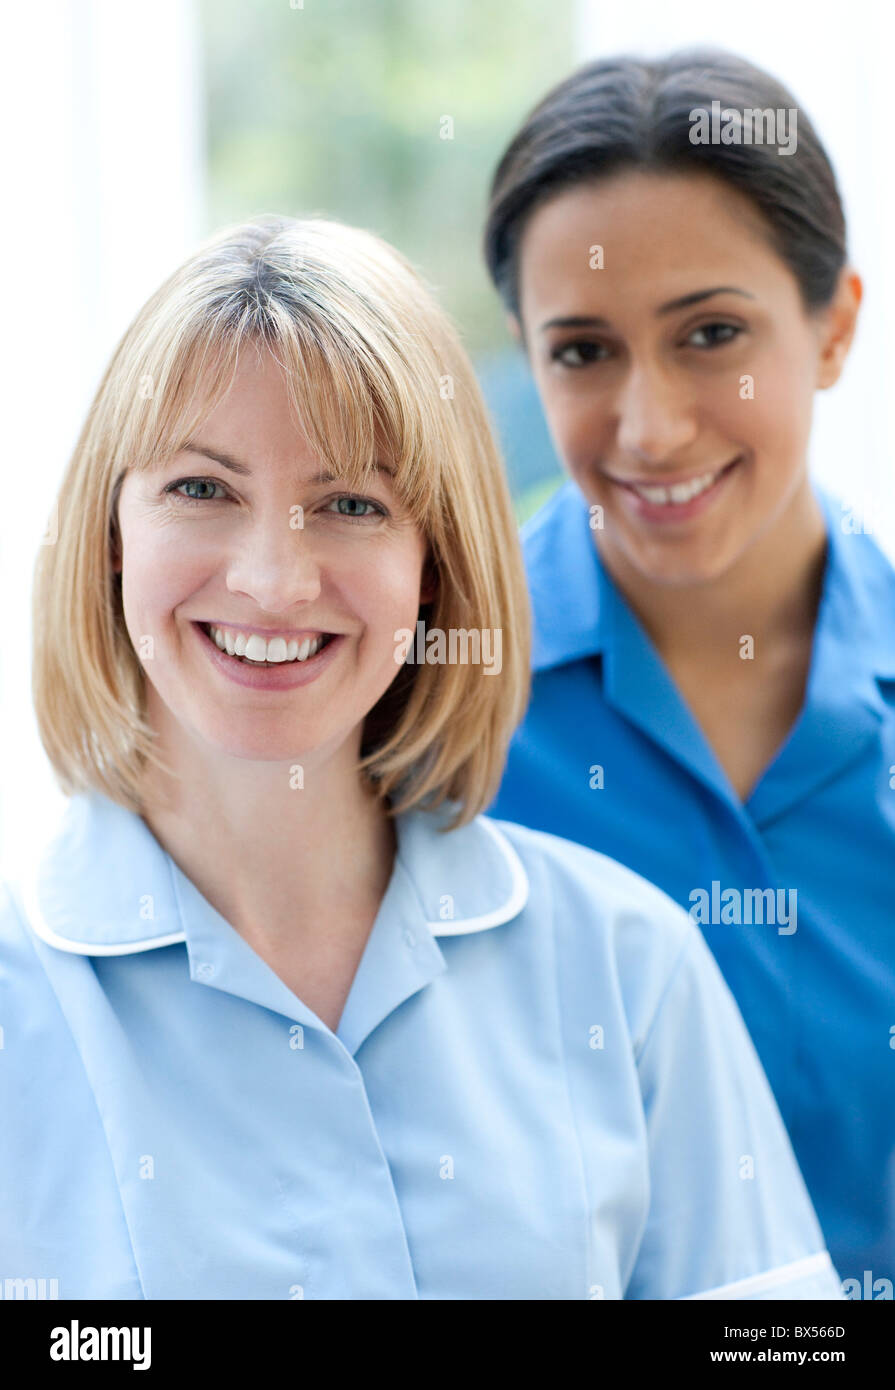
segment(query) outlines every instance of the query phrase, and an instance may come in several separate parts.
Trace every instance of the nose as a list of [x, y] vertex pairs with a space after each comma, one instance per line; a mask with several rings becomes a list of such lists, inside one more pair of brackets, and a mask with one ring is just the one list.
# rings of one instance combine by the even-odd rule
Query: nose
[[311, 602], [320, 595], [322, 584], [321, 566], [311, 536], [305, 530], [290, 525], [290, 516], [279, 513], [256, 523], [243, 538], [228, 567], [227, 584], [229, 592], [246, 594], [259, 609], [270, 616], [290, 613], [296, 604]]
[[647, 466], [661, 466], [689, 445], [697, 434], [697, 425], [692, 405], [685, 387], [679, 378], [652, 364], [636, 364], [631, 367], [619, 397], [617, 440], [620, 450]]

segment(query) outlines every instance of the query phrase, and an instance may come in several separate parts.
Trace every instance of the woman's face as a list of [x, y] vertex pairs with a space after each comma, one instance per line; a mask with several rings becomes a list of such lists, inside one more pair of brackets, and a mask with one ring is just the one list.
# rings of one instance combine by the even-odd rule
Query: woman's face
[[607, 560], [658, 582], [682, 584], [711, 580], [725, 572], [780, 515], [807, 480], [806, 459], [814, 390], [835, 381], [847, 343], [829, 348], [849, 313], [807, 318], [800, 302], [797, 281], [763, 236], [759, 216], [747, 199], [713, 177], [629, 172], [564, 191], [534, 211], [523, 232], [518, 256], [522, 328], [531, 366], [559, 457], [593, 506], [594, 538]]
[[[192, 443], [242, 465], [238, 472], [203, 454], [187, 449], [161, 468], [126, 474], [119, 502], [123, 607], [128, 633], [148, 679], [148, 714], [155, 727], [170, 721], [212, 750], [243, 759], [288, 760], [312, 753], [317, 762], [340, 748], [357, 753], [364, 719], [397, 675], [394, 633], [414, 626], [419, 612], [426, 539], [401, 509], [388, 472], [380, 471], [360, 498], [338, 480], [326, 477], [291, 415], [281, 369], [269, 356], [246, 353], [230, 392], [196, 433]], [[221, 650], [207, 633], [210, 624], [253, 641], [247, 656], [278, 661], [269, 666], [251, 665]], [[284, 639], [269, 650], [258, 641], [276, 634]]]

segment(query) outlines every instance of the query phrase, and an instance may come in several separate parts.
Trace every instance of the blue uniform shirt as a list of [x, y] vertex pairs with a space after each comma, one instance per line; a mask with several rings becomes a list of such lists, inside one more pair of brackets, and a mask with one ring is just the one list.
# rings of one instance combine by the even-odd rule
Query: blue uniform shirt
[[583, 847], [483, 817], [444, 836], [437, 813], [414, 812], [398, 818], [396, 863], [336, 1032], [324, 1025], [198, 891], [137, 815], [92, 792], [72, 798], [33, 875], [18, 867], [0, 909], [0, 1286], [68, 1298], [175, 1299], [350, 1299], [837, 1298], [840, 1288], [768, 1085], [735, 1004], [696, 926], [667, 897], [623, 867]]
[[746, 800], [741, 802], [649, 639], [601, 563], [590, 528], [588, 503], [569, 481], [525, 527], [523, 541], [535, 623], [533, 691], [529, 709], [512, 745], [505, 776], [491, 813], [592, 846], [649, 878], [695, 916], [737, 1000], [779, 1102], [835, 1263], [844, 1279], [895, 1281], [895, 571], [867, 534], [848, 534], [842, 504], [819, 492], [828, 530], [828, 554], [804, 705], [796, 725]]

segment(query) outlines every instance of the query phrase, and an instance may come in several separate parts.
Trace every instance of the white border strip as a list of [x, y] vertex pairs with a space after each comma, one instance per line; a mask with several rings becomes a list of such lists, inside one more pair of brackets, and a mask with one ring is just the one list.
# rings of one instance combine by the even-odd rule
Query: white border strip
[[28, 924], [38, 937], [52, 947], [75, 954], [104, 956], [132, 954], [141, 951], [184, 942], [187, 936], [183, 930], [160, 937], [144, 939], [132, 942], [111, 944], [97, 944], [77, 942], [59, 935], [50, 928], [45, 919], [39, 902], [38, 885], [39, 866], [24, 875], [19, 883]]
[[785, 1265], [700, 1293], [686, 1296], [678, 1301], [721, 1299], [738, 1299], [813, 1275], [834, 1270], [829, 1252], [825, 1250]]
[[437, 936], [459, 935], [486, 929], [503, 923], [515, 917], [527, 903], [529, 895], [529, 880], [521, 860], [513, 847], [501, 831], [484, 816], [480, 816], [476, 822], [488, 832], [503, 855], [511, 876], [512, 885], [509, 898], [501, 907], [476, 917], [469, 917], [452, 922], [448, 921], [427, 922], [431, 932]]
[[[37, 936], [52, 947], [75, 954], [106, 956], [130, 954], [186, 941], [186, 934], [183, 930], [162, 936], [124, 943], [102, 944], [75, 941], [58, 935], [47, 923], [40, 906], [37, 886], [40, 864], [31, 872], [11, 878], [13, 883], [18, 882], [29, 924]], [[427, 922], [429, 929], [436, 936], [468, 934], [501, 924], [515, 917], [527, 903], [529, 895], [529, 880], [520, 858], [506, 837], [482, 815], [478, 822], [488, 833], [503, 856], [511, 877], [510, 895], [504, 904], [488, 913], [455, 921]]]

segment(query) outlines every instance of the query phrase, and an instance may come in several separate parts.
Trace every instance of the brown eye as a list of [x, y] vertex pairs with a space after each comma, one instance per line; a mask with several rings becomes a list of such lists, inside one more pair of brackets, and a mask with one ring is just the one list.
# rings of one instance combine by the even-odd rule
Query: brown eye
[[550, 353], [551, 360], [560, 362], [565, 366], [572, 368], [580, 367], [591, 364], [600, 359], [596, 356], [602, 349], [602, 345], [594, 342], [583, 341], [565, 344]]
[[722, 346], [732, 341], [744, 331], [738, 326], [720, 322], [714, 322], [699, 326], [693, 333], [710, 333], [714, 330], [720, 329], [721, 331], [730, 335], [719, 340], [715, 339], [707, 344], [701, 345], [710, 348]]

